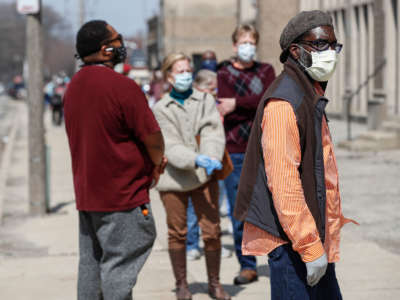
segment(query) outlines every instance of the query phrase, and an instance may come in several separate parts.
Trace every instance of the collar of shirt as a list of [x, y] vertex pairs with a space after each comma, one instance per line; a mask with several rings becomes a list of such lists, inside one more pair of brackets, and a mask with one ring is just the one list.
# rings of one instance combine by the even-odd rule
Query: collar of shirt
[[320, 83], [318, 81], [314, 81], [314, 84], [313, 84], [315, 91], [317, 94], [318, 95], [321, 97], [323, 97], [325, 93], [325, 92], [322, 87]]
[[[184, 101], [191, 100], [199, 101], [201, 100], [205, 97], [203, 95], [204, 93], [197, 90], [198, 89], [193, 88], [192, 90], [193, 90], [192, 94]], [[167, 106], [172, 103], [178, 104], [179, 102], [170, 94], [172, 93], [168, 93], [169, 97], [168, 101], [165, 105]], [[182, 103], [181, 105], [183, 105]]]

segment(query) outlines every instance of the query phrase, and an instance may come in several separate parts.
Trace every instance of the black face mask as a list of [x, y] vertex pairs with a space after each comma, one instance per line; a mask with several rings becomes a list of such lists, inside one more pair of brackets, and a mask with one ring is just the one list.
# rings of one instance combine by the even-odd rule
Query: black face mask
[[112, 47], [106, 48], [106, 51], [112, 51], [114, 55], [112, 59], [111, 58], [111, 62], [115, 65], [119, 63], [123, 63], [126, 59], [127, 55], [127, 50], [125, 46], [123, 44], [121, 47], [115, 48], [117, 47]]

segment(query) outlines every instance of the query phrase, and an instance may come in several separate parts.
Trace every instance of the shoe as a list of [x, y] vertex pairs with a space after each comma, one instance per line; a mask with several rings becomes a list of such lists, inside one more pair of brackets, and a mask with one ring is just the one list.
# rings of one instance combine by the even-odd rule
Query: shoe
[[237, 285], [241, 285], [248, 284], [250, 283], [258, 280], [258, 276], [256, 271], [254, 270], [245, 269], [240, 272], [239, 275], [234, 278], [234, 284]]
[[231, 222], [229, 222], [228, 229], [228, 233], [232, 235], [233, 233], [233, 226]]
[[212, 299], [223, 300], [231, 300], [230, 295], [225, 291], [220, 283], [219, 278], [220, 267], [221, 257], [221, 250], [212, 250], [214, 251], [206, 250], [204, 252], [206, 260], [207, 273], [208, 277], [208, 293]]
[[219, 209], [220, 217], [225, 217], [229, 215], [229, 209], [227, 205], [226, 204], [222, 204], [224, 205], [221, 205]]
[[208, 281], [208, 293], [212, 299], [223, 300], [231, 300], [231, 296], [226, 292], [222, 286], [219, 281], [219, 271], [221, 264], [221, 249], [213, 250], [214, 251], [206, 250], [204, 251], [204, 255], [206, 258], [206, 262]]
[[186, 253], [186, 249], [182, 249], [176, 250], [169, 249], [169, 253], [171, 262], [173, 269], [174, 274], [176, 281], [176, 292], [175, 290], [177, 300], [192, 300], [192, 295], [189, 290], [188, 285], [186, 278], [186, 261], [185, 257]]
[[222, 247], [221, 250], [221, 258], [228, 258], [232, 256], [232, 251], [224, 247]]
[[197, 249], [189, 249], [191, 250], [187, 250], [186, 254], [186, 258], [191, 261], [197, 260], [201, 258], [200, 257], [201, 255], [199, 250]]

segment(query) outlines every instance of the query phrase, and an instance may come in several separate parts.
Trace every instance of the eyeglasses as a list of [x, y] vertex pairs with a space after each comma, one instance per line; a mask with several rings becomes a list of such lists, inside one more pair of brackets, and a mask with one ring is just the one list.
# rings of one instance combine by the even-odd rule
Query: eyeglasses
[[118, 36], [116, 38], [108, 40], [106, 40], [101, 44], [105, 45], [109, 44], [117, 40], [119, 40], [122, 44], [123, 42], [123, 38], [121, 34], [118, 34]]
[[303, 43], [310, 46], [316, 50], [319, 51], [324, 51], [329, 49], [329, 48], [334, 50], [337, 52], [335, 53], [340, 53], [343, 47], [343, 44], [337, 43], [337, 41], [330, 42], [327, 40], [318, 39], [313, 41], [303, 40], [302, 40], [298, 42]]

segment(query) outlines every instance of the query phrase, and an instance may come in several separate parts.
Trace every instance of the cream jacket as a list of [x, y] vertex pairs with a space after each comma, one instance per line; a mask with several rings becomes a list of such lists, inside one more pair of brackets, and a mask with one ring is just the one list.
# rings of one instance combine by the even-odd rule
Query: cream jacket
[[[193, 190], [205, 183], [211, 178], [206, 175], [205, 169], [196, 166], [195, 159], [199, 154], [203, 154], [221, 161], [222, 159], [225, 146], [225, 138], [224, 129], [216, 105], [214, 97], [210, 94], [193, 89], [193, 94], [182, 105], [172, 98], [169, 94], [165, 94], [162, 99], [154, 105], [153, 111], [161, 129], [165, 142], [165, 154], [168, 160], [164, 174], [162, 174], [156, 189], [160, 191], [188, 191]], [[200, 145], [198, 147], [195, 136], [200, 133]]]

